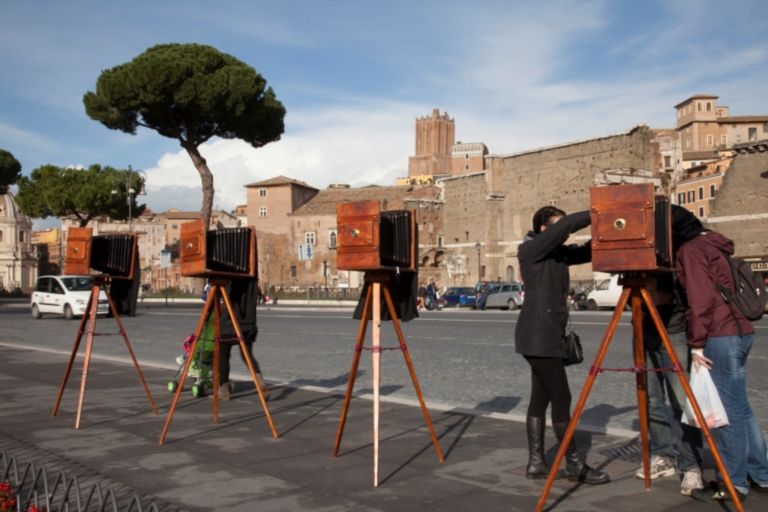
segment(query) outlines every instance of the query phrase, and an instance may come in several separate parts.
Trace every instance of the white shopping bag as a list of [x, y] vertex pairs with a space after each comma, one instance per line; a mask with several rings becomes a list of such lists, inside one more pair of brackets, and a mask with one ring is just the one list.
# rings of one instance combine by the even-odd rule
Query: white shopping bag
[[[729, 423], [727, 415], [709, 371], [706, 367], [694, 368], [691, 371], [690, 385], [705, 421], [709, 428], [725, 427]], [[681, 419], [683, 423], [699, 428], [690, 400], [688, 400]]]

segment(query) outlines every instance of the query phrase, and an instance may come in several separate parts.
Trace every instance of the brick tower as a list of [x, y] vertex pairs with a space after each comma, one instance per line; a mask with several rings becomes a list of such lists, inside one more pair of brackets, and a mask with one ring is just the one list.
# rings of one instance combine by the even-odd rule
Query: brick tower
[[450, 174], [452, 162], [451, 150], [455, 142], [455, 121], [448, 116], [447, 112], [441, 115], [438, 109], [434, 109], [431, 115], [416, 119], [416, 148], [414, 156], [409, 157], [409, 177], [428, 175]]

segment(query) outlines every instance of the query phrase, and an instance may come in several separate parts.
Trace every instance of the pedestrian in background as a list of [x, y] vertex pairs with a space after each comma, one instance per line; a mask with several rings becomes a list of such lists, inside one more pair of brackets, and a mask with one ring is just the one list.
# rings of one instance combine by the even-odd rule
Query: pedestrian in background
[[[589, 241], [582, 245], [564, 245], [571, 234], [590, 225], [590, 215], [588, 211], [566, 215], [564, 211], [551, 206], [544, 206], [533, 215], [533, 231], [528, 233], [518, 250], [521, 274], [526, 287], [525, 300], [516, 326], [515, 337], [516, 352], [523, 355], [531, 368], [531, 392], [526, 420], [529, 455], [526, 477], [530, 479], [545, 478], [549, 471], [544, 453], [544, 442], [546, 410], [550, 404], [553, 428], [558, 439], [562, 442], [570, 420], [571, 395], [563, 359], [565, 355], [563, 343], [568, 316], [569, 265], [591, 262], [591, 249]], [[566, 474], [569, 480], [592, 484], [604, 484], [610, 481], [608, 474], [586, 465], [572, 440], [566, 451]]]

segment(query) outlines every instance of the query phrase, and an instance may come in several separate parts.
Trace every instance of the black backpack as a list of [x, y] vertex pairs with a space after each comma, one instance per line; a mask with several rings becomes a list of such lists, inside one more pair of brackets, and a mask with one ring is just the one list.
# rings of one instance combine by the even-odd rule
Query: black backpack
[[740, 258], [735, 258], [724, 252], [732, 272], [735, 290], [732, 290], [717, 282], [715, 286], [723, 298], [733, 308], [738, 309], [748, 320], [755, 321], [761, 319], [765, 311], [767, 297], [765, 285], [760, 277], [753, 272], [748, 262]]

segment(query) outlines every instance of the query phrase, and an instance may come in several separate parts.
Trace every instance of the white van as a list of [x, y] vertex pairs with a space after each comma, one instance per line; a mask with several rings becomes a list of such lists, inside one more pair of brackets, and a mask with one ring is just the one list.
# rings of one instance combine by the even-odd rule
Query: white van
[[621, 295], [623, 288], [618, 282], [619, 274], [614, 274], [608, 279], [600, 281], [592, 291], [587, 296], [587, 309], [592, 310], [597, 310], [603, 308], [615, 308]]
[[[44, 313], [52, 313], [62, 315], [68, 319], [85, 314], [88, 300], [91, 292], [92, 280], [91, 276], [40, 276], [38, 280], [35, 289], [32, 294], [30, 304], [32, 316], [37, 319], [41, 318]], [[97, 314], [104, 315], [108, 313], [108, 301], [105, 292], [101, 289], [97, 306]]]

